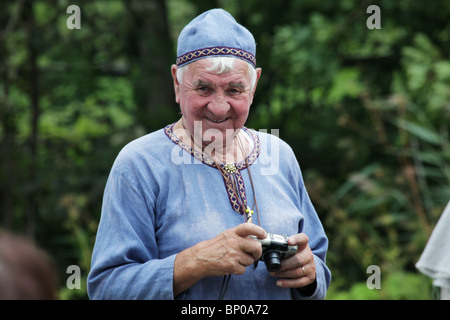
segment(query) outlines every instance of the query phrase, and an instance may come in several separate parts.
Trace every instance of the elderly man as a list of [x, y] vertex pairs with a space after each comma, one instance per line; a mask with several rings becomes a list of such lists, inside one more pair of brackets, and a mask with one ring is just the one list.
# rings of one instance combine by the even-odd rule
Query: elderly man
[[[331, 274], [325, 263], [328, 242], [322, 226], [305, 189], [300, 169], [291, 148], [275, 136], [244, 128], [261, 71], [255, 64], [255, 42], [253, 36], [228, 13], [219, 8], [203, 13], [188, 24], [178, 36], [177, 63], [171, 67], [176, 100], [183, 114], [179, 121], [131, 142], [119, 154], [113, 166], [105, 190], [102, 214], [92, 259], [92, 267], [88, 279], [88, 292], [92, 299], [296, 299], [308, 298], [323, 299], [330, 282]], [[268, 233], [288, 235], [286, 247], [294, 248], [293, 255], [281, 260], [281, 265], [273, 269], [258, 261], [263, 253], [262, 243], [268, 240]]]

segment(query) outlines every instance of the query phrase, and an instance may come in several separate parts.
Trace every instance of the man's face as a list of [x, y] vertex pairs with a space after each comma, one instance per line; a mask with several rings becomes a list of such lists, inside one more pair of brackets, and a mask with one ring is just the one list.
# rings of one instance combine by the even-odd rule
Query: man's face
[[[202, 59], [190, 64], [187, 71], [183, 73], [182, 83], [180, 85], [176, 78], [176, 66], [172, 67], [176, 97], [176, 101], [179, 103], [183, 117], [184, 126], [190, 131], [192, 135], [196, 134], [195, 139], [199, 139], [199, 125], [201, 125], [201, 137], [203, 146], [207, 145], [211, 142], [207, 131], [210, 129], [215, 129], [215, 131], [210, 130], [209, 135], [213, 134], [218, 140], [217, 134], [220, 130], [222, 141], [214, 141], [223, 143], [223, 147], [227, 141], [227, 135], [230, 143], [233, 135], [237, 134], [238, 130], [245, 124], [253, 98], [254, 90], [251, 86], [247, 63], [238, 59], [234, 60], [233, 70], [227, 73], [217, 74], [216, 70], [207, 70], [210, 66], [211, 62], [206, 59]], [[259, 78], [260, 70], [257, 70], [257, 78]]]

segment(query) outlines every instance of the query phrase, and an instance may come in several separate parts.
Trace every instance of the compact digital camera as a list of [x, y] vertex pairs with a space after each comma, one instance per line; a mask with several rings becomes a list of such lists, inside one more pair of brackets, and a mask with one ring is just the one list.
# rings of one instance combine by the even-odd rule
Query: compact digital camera
[[289, 245], [287, 239], [287, 235], [281, 235], [269, 233], [265, 239], [259, 239], [255, 236], [250, 236], [250, 238], [256, 240], [261, 243], [262, 247], [262, 255], [260, 260], [265, 262], [267, 270], [270, 272], [278, 271], [281, 267], [281, 260], [292, 256], [297, 253], [298, 247]]

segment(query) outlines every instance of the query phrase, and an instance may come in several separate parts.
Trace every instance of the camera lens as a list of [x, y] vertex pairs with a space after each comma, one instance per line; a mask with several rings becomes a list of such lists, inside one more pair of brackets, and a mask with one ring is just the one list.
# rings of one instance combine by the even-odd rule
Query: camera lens
[[268, 251], [264, 256], [264, 261], [266, 265], [266, 267], [269, 272], [273, 272], [278, 271], [281, 267], [280, 254], [281, 253], [275, 250], [273, 251]]

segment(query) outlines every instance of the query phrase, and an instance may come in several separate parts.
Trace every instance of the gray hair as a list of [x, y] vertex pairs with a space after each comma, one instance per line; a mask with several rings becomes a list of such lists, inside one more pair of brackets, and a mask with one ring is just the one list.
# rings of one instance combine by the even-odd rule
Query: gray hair
[[[217, 74], [221, 74], [229, 72], [233, 70], [234, 61], [238, 58], [222, 56], [218, 57], [213, 57], [205, 58], [213, 64], [206, 70], [208, 71], [212, 71], [216, 70]], [[254, 89], [256, 84], [256, 80], [257, 74], [255, 69], [247, 62], [248, 67], [248, 71], [250, 78], [251, 88]], [[183, 80], [184, 71], [188, 70], [189, 64], [187, 64], [177, 69], [176, 76], [179, 83], [182, 84]]]

